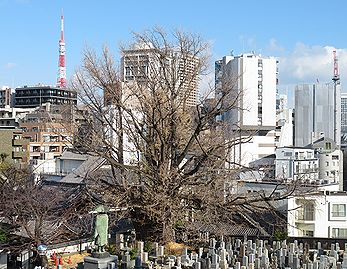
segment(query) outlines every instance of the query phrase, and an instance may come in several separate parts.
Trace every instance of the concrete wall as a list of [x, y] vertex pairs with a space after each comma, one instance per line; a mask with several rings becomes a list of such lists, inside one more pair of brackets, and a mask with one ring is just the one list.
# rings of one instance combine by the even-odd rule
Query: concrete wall
[[[244, 166], [249, 166], [250, 162], [257, 160], [266, 156], [271, 155], [275, 153], [275, 136], [271, 132], [264, 136], [253, 136], [249, 138], [249, 142], [243, 143], [238, 144], [233, 147], [230, 153], [230, 161], [240, 164]], [[248, 140], [248, 137], [244, 137], [245, 141]]]
[[2, 250], [0, 252], [0, 269], [6, 269], [7, 267], [7, 253]]
[[47, 250], [47, 256], [51, 256], [54, 252], [57, 253], [75, 253], [81, 251], [85, 251], [93, 247], [94, 247], [94, 241], [92, 240], [84, 242], [79, 242], [77, 239], [76, 241], [64, 243], [57, 245], [49, 246], [49, 250]]

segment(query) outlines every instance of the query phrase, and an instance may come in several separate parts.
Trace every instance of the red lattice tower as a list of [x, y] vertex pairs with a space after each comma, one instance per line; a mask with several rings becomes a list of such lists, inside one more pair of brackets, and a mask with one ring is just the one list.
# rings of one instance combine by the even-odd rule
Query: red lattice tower
[[59, 70], [58, 77], [57, 86], [61, 88], [65, 88], [66, 86], [66, 75], [65, 56], [65, 50], [64, 31], [64, 17], [62, 13], [61, 18], [61, 34], [59, 42]]

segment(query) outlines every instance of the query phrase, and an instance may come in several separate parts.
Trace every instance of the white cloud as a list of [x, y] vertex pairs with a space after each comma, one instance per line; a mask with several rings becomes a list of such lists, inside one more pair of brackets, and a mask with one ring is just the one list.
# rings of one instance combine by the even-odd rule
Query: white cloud
[[285, 51], [285, 49], [281, 46], [279, 45], [277, 40], [275, 38], [271, 38], [268, 45], [265, 49], [265, 52], [269, 54], [270, 55], [280, 55], [284, 53]]
[[8, 69], [12, 69], [17, 66], [17, 64], [10, 62], [9, 62], [5, 64], [4, 68], [8, 70]]
[[[310, 46], [299, 42], [295, 47], [293, 51], [284, 55], [279, 58], [279, 72], [280, 84], [314, 83], [318, 80], [321, 82], [330, 82], [333, 75], [333, 50], [335, 50], [334, 46]], [[344, 75], [347, 69], [347, 48], [343, 48], [339, 49], [336, 49], [337, 53], [340, 73], [342, 85], [347, 83], [347, 79]]]

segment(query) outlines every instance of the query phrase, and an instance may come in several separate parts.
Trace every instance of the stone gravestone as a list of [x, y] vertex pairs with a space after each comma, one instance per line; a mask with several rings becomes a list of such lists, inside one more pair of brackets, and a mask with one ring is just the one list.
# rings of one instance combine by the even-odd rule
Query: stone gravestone
[[96, 248], [92, 255], [84, 258], [84, 269], [105, 269], [110, 268], [114, 269], [117, 268], [118, 260], [117, 256], [109, 254], [105, 249], [108, 243], [108, 217], [106, 208], [102, 205], [100, 205], [91, 213], [96, 213], [96, 216], [94, 230], [94, 240]]

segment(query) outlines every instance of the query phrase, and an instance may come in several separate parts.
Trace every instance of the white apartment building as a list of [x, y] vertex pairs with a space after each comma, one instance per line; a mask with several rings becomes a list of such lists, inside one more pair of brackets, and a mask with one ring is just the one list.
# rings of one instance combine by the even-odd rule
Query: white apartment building
[[288, 236], [293, 237], [300, 237], [304, 236], [330, 238], [347, 238], [347, 213], [346, 215], [347, 196], [347, 192], [327, 191], [320, 191], [310, 195], [292, 197], [288, 199]]
[[[123, 51], [121, 62], [121, 78], [122, 82], [119, 86], [122, 100], [131, 111], [131, 116], [125, 109], [122, 114], [123, 141], [122, 145], [123, 149], [123, 155], [125, 164], [132, 165], [137, 163], [141, 157], [141, 151], [134, 145], [139, 144], [139, 141], [133, 141], [134, 137], [130, 133], [134, 134], [134, 125], [142, 126], [144, 118], [143, 104], [139, 103], [144, 100], [138, 97], [144, 97], [148, 89], [165, 93], [167, 98], [171, 94], [177, 94], [177, 99], [175, 96], [175, 103], [178, 108], [189, 108], [198, 105], [198, 78], [197, 74], [199, 66], [199, 59], [189, 55], [183, 55], [174, 49], [165, 55], [167, 57], [163, 59], [161, 54], [151, 46], [146, 44], [137, 44], [131, 49]], [[106, 138], [110, 145], [116, 147], [118, 143], [119, 136], [118, 132], [120, 125], [117, 115], [118, 112], [111, 102], [106, 102], [105, 110], [108, 116], [109, 121], [113, 123], [113, 127], [107, 126], [108, 130], [105, 130]], [[175, 85], [170, 92], [167, 86], [167, 81], [169, 81], [171, 86]], [[109, 93], [105, 93], [106, 99], [113, 100]]]
[[239, 56], [226, 56], [215, 63], [216, 73], [217, 99], [226, 82], [229, 84], [235, 84], [231, 88], [239, 93], [237, 102], [240, 109], [234, 109], [222, 116], [224, 120], [232, 125], [235, 124], [246, 130], [255, 129], [273, 130], [276, 125], [276, 99], [277, 77], [277, 62], [275, 58], [271, 57], [266, 58], [259, 55], [251, 54], [243, 54]]
[[235, 108], [221, 115], [221, 120], [225, 123], [227, 133], [232, 138], [236, 136], [247, 139], [248, 136], [253, 136], [249, 143], [239, 143], [232, 152], [231, 161], [248, 167], [249, 162], [264, 156], [274, 154], [275, 150], [276, 107], [277, 67], [277, 60], [272, 57], [263, 57], [259, 55], [251, 54], [243, 54], [239, 56], [226, 56], [215, 63], [215, 71], [216, 99], [220, 98], [221, 94], [230, 89], [234, 94], [222, 104], [226, 107], [235, 102], [235, 98], [237, 98]]
[[243, 134], [242, 140], [244, 141], [235, 146], [231, 148], [229, 156], [231, 163], [236, 164], [240, 164], [246, 166], [250, 166], [252, 162], [254, 162], [262, 158], [267, 157], [274, 154], [275, 150], [275, 145], [274, 141], [275, 135], [275, 130], [267, 132], [263, 135], [252, 135], [252, 132], [248, 135]]
[[335, 183], [339, 184], [339, 190], [342, 191], [343, 189], [343, 154], [341, 150], [339, 150], [336, 144], [332, 139], [323, 137], [312, 143], [312, 147], [315, 151], [316, 155], [319, 160], [319, 177], [325, 184]]
[[19, 127], [19, 120], [23, 119], [26, 115], [34, 111], [34, 109], [30, 108], [17, 108], [8, 106], [4, 106], [6, 107], [0, 108], [0, 128], [14, 128]]
[[293, 135], [294, 125], [293, 123], [294, 119], [293, 114], [293, 110], [288, 108], [287, 107], [287, 95], [279, 95], [276, 101], [277, 108], [276, 109], [276, 136], [275, 141], [276, 147], [292, 147], [293, 145]]
[[276, 148], [275, 173], [275, 179], [282, 181], [294, 181], [299, 180], [305, 183], [319, 183], [319, 160], [314, 155], [314, 149], [300, 148], [282, 147], [284, 148]]
[[[158, 79], [158, 83], [162, 79], [176, 80], [175, 82], [178, 93], [182, 101], [182, 105], [190, 107], [198, 105], [198, 87], [197, 74], [199, 66], [199, 60], [195, 57], [188, 55], [183, 55], [174, 49], [166, 55], [166, 59], [163, 60], [161, 55], [155, 49], [148, 45], [144, 44], [139, 44], [135, 46], [135, 48], [124, 51], [121, 60], [121, 74], [122, 80], [126, 83], [136, 82], [137, 83], [145, 82], [149, 77], [153, 81]], [[167, 66], [171, 67], [175, 67], [174, 70], [170, 70], [169, 72], [174, 72], [169, 74], [163, 74], [163, 68], [167, 68]]]

